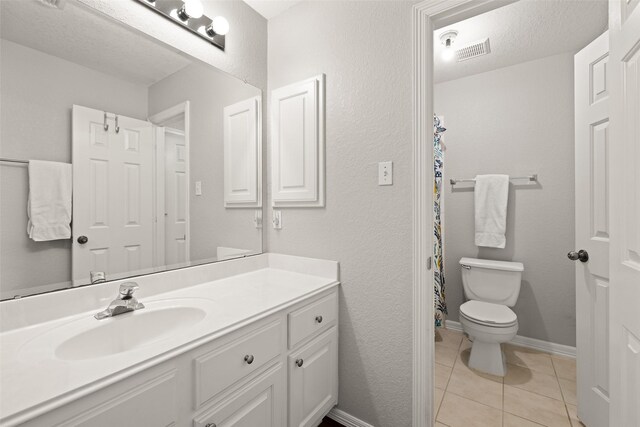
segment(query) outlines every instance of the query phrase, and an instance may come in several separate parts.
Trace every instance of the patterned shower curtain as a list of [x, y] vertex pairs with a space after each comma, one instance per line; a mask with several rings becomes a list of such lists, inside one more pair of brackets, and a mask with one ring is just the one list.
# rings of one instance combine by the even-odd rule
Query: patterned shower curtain
[[447, 309], [445, 299], [445, 281], [444, 274], [443, 241], [441, 219], [443, 160], [443, 152], [441, 142], [441, 134], [447, 130], [440, 125], [440, 119], [434, 114], [434, 238], [434, 271], [435, 313], [435, 326], [439, 327], [443, 326], [444, 317], [447, 313]]

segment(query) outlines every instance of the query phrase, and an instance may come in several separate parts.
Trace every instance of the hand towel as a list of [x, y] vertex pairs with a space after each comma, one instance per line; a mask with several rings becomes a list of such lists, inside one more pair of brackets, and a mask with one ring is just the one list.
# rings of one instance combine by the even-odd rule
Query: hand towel
[[72, 165], [63, 163], [43, 161], [30, 161], [28, 167], [29, 178], [28, 219], [27, 231], [30, 238], [35, 241], [46, 241], [71, 238], [72, 186]]
[[506, 224], [507, 208], [509, 185], [509, 175], [478, 175], [475, 179], [475, 244], [478, 246], [500, 248], [504, 248], [506, 243]]

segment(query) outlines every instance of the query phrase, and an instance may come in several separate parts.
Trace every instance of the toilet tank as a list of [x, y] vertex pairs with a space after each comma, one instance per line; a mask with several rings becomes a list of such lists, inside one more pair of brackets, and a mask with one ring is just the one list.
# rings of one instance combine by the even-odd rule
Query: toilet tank
[[476, 300], [506, 305], [510, 307], [514, 306], [518, 298], [521, 286], [522, 273], [524, 268], [522, 263], [516, 262], [499, 261], [469, 258], [461, 258], [460, 262], [462, 273], [462, 279], [464, 291], [467, 298], [471, 300]]

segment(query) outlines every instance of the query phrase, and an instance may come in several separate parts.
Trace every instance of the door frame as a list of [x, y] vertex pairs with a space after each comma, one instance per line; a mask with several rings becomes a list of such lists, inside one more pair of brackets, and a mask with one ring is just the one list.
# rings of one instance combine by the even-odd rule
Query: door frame
[[[190, 217], [191, 186], [190, 175], [190, 101], [185, 101], [148, 117], [148, 121], [155, 125], [170, 128], [165, 125], [178, 117], [184, 117], [184, 136], [186, 156], [186, 170], [185, 174], [188, 187], [186, 198], [187, 217]], [[157, 182], [155, 192], [156, 219], [154, 237], [156, 237], [155, 248], [156, 259], [158, 262], [157, 254], [162, 254], [162, 262], [157, 264], [158, 267], [165, 264], [164, 254], [165, 240], [164, 236], [165, 224], [164, 216], [159, 213], [160, 206], [164, 207], [164, 185], [159, 183], [164, 183], [164, 171], [159, 169], [159, 163], [160, 155], [164, 156], [164, 138], [162, 138], [161, 148], [155, 143], [156, 157], [156, 169], [155, 174]], [[190, 260], [190, 219], [186, 225], [186, 259]], [[158, 236], [163, 236], [162, 240]]]
[[412, 427], [425, 427], [432, 426], [434, 422], [434, 385], [435, 371], [433, 270], [428, 259], [433, 257], [433, 113], [433, 70], [434, 66], [433, 31], [448, 25], [506, 5], [517, 0], [500, 1], [492, 0], [426, 0], [414, 5], [412, 12], [412, 79], [413, 83], [412, 116], [412, 133], [413, 183], [412, 196], [413, 216], [412, 281], [413, 303]]

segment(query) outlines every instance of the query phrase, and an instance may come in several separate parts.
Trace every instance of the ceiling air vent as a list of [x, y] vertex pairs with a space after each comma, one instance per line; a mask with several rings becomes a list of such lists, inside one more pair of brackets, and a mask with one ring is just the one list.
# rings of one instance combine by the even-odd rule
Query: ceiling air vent
[[456, 57], [458, 62], [464, 61], [490, 53], [490, 49], [489, 38], [485, 38], [485, 39], [477, 41], [460, 48], [455, 51]]

